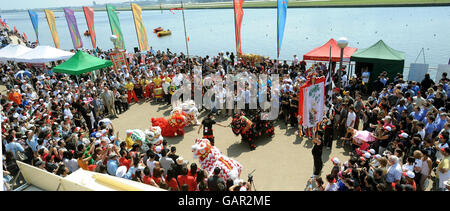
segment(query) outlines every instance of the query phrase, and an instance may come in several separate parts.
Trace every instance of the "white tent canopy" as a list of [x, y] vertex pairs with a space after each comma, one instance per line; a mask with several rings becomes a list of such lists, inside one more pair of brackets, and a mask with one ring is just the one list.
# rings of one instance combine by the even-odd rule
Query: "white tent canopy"
[[49, 46], [37, 46], [37, 47], [26, 53], [19, 56], [16, 59], [12, 60], [16, 62], [35, 63], [44, 63], [61, 60], [66, 60], [70, 58], [74, 55], [74, 53], [62, 50]]
[[32, 50], [32, 49], [25, 46], [23, 45], [11, 44], [1, 49], [0, 50], [0, 61], [4, 61], [2, 62], [8, 61], [12, 61], [17, 58], [19, 56]]

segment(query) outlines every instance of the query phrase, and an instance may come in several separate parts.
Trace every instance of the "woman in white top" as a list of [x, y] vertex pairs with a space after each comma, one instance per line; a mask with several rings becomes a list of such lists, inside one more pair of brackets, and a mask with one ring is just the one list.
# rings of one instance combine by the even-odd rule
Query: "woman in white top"
[[413, 156], [415, 159], [413, 170], [413, 171], [415, 175], [414, 179], [416, 183], [416, 185], [419, 184], [421, 176], [421, 171], [423, 163], [421, 159], [422, 159], [423, 155], [423, 154], [420, 150], [416, 150], [413, 152]]
[[426, 186], [425, 188], [426, 180], [427, 180], [431, 178], [432, 165], [432, 161], [429, 156], [428, 151], [422, 151], [423, 157], [422, 155], [421, 161], [422, 159], [422, 166], [420, 172], [421, 176], [420, 179], [418, 187], [417, 185], [417, 190], [425, 190]]

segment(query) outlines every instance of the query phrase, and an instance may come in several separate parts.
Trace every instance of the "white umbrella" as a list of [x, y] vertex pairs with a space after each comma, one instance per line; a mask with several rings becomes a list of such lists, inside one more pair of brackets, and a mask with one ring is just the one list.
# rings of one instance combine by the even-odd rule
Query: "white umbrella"
[[12, 60], [16, 62], [35, 63], [44, 63], [61, 60], [66, 60], [70, 58], [74, 55], [74, 53], [62, 50], [49, 46], [39, 46], [26, 53], [19, 56], [16, 59]]
[[12, 61], [18, 57], [19, 56], [32, 50], [32, 49], [22, 45], [12, 44], [9, 45], [1, 49], [0, 50], [0, 61]]

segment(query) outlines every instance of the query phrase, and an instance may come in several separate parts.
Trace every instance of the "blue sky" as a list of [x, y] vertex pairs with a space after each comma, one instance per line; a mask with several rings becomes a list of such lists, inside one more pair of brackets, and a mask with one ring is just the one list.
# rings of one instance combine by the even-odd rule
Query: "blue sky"
[[[44, 8], [52, 7], [75, 6], [88, 6], [92, 5], [94, 0], [13, 0], [9, 0], [6, 4], [2, 1], [6, 1], [8, 0], [2, 0], [1, 8], [2, 10], [21, 9]], [[95, 0], [96, 4], [112, 3], [129, 2], [129, 0]]]

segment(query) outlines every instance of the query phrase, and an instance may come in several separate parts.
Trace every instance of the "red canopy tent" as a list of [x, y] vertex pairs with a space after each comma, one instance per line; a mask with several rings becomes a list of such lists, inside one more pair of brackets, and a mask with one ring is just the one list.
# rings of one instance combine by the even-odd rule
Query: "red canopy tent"
[[[328, 42], [323, 45], [312, 50], [303, 56], [303, 60], [325, 61], [329, 61], [330, 47], [331, 44], [331, 53], [332, 61], [335, 62], [339, 62], [340, 60], [340, 52], [341, 50], [338, 45], [336, 40], [332, 39], [331, 38]], [[343, 57], [343, 61], [349, 62], [350, 61], [350, 57], [356, 52], [357, 48], [347, 47], [344, 50]]]

